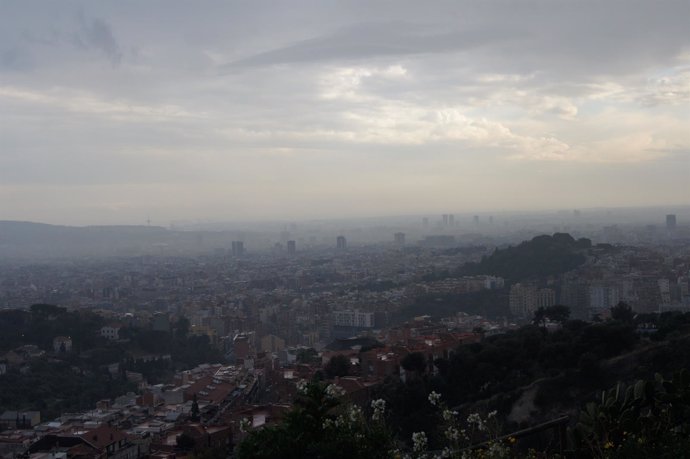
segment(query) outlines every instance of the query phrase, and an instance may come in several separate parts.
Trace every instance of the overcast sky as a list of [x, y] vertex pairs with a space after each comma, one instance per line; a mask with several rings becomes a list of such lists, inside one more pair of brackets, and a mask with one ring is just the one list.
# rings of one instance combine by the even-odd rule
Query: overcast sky
[[637, 0], [373, 1], [62, 1], [0, 0], [0, 218], [71, 224], [143, 224], [147, 218], [162, 225], [178, 219], [286, 219], [499, 210], [690, 204], [690, 1]]

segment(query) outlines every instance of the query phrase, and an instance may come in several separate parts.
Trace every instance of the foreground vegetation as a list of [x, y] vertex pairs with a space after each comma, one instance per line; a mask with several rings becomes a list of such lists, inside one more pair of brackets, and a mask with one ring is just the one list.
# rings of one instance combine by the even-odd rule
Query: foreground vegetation
[[426, 403], [434, 413], [435, 428], [442, 433], [435, 449], [430, 449], [429, 434], [424, 429], [413, 432], [407, 441], [394, 435], [390, 427], [386, 401], [382, 399], [373, 400], [366, 411], [355, 405], [343, 402], [342, 393], [336, 385], [317, 381], [302, 384], [295, 406], [281, 425], [251, 431], [248, 420], [243, 421], [242, 430], [249, 434], [238, 446], [237, 454], [240, 459], [298, 458], [463, 458], [532, 458], [587, 457], [612, 459], [625, 458], [685, 458], [690, 445], [690, 373], [683, 369], [669, 380], [658, 374], [651, 380], [639, 380], [627, 386], [620, 383], [610, 390], [601, 393], [599, 400], [589, 403], [577, 413], [575, 425], [557, 448], [537, 449], [522, 444], [518, 435], [507, 433], [495, 410], [485, 414], [471, 413], [465, 417], [449, 407], [435, 391], [427, 395]]
[[[339, 399], [330, 399], [323, 393], [329, 385], [315, 380], [284, 424], [251, 433], [239, 447], [240, 457], [338, 457], [337, 452], [345, 448], [352, 457], [481, 457], [557, 457], [561, 454], [571, 457], [682, 457], [690, 443], [690, 376], [683, 369], [690, 366], [690, 314], [674, 313], [635, 315], [622, 303], [612, 311], [614, 319], [603, 323], [590, 323], [568, 320], [566, 310], [556, 308], [537, 312], [534, 324], [504, 335], [488, 338], [481, 343], [461, 346], [448, 358], [429, 362], [424, 355], [411, 354], [402, 363], [409, 376], [406, 383], [392, 377], [373, 394], [374, 404], [361, 412]], [[536, 434], [529, 438], [511, 438], [511, 432], [563, 415], [570, 419], [566, 442], [559, 443], [555, 431]], [[357, 422], [344, 429], [329, 431], [330, 424], [353, 410], [357, 413]], [[642, 323], [655, 326], [657, 331], [648, 338], [639, 336], [636, 327]], [[532, 400], [527, 415], [520, 420], [514, 411], [526, 399]], [[555, 318], [563, 322], [559, 331], [547, 332], [544, 326], [546, 320]], [[308, 406], [321, 407], [319, 413], [309, 412]], [[339, 445], [335, 452], [328, 449], [331, 445]], [[300, 456], [290, 456], [289, 451], [297, 451]], [[428, 371], [430, 362], [435, 371]]]

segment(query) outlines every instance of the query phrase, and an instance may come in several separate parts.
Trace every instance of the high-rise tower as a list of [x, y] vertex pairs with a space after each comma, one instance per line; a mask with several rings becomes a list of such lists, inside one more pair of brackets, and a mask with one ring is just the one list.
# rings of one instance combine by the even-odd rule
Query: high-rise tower
[[674, 214], [670, 214], [666, 215], [666, 225], [667, 229], [672, 229], [676, 228], [676, 215]]
[[232, 241], [232, 255], [236, 257], [244, 255], [244, 250], [243, 241]]
[[394, 240], [395, 244], [401, 246], [405, 244], [405, 233], [400, 232], [396, 232], [394, 235]]

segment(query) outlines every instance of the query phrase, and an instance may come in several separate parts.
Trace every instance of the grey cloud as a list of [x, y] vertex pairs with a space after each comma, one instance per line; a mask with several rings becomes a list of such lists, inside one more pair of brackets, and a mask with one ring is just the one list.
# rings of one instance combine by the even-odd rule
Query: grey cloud
[[0, 52], [0, 70], [7, 71], [24, 71], [33, 67], [31, 58], [27, 52], [18, 47], [14, 47], [1, 51]]
[[[517, 176], [526, 183], [541, 184], [538, 168], [511, 158], [492, 130], [482, 137], [482, 125], [502, 127], [530, 152], [538, 139], [555, 137], [576, 148], [582, 144], [587, 158], [612, 150], [598, 140], [644, 133], [654, 148], [676, 148], [660, 158], [687, 156], [687, 79], [669, 76], [670, 69], [687, 69], [690, 46], [690, 3], [686, 0], [535, 0], [341, 1], [314, 0], [221, 2], [166, 0], [105, 2], [26, 0], [11, 3], [10, 14], [0, 16], [0, 184], [37, 189], [52, 182], [55, 197], [73, 195], [58, 190], [81, 184], [90, 198], [98, 199], [98, 183], [126, 193], [132, 183], [149, 184], [169, 196], [162, 184], [177, 186], [193, 203], [203, 203], [224, 192], [237, 194], [236, 183], [241, 181], [251, 201], [275, 202], [275, 208], [286, 207], [275, 196], [309, 195], [316, 207], [322, 194], [346, 196], [352, 188], [371, 190], [371, 206], [382, 205], [376, 194], [389, 186], [400, 191], [399, 202], [416, 197], [406, 191], [420, 169], [438, 177], [418, 199], [479, 194], [468, 191], [485, 187], [507, 190], [496, 202], [510, 194]], [[680, 195], [679, 164], [655, 158], [644, 165], [660, 164], [654, 174], [643, 175], [657, 201]], [[609, 188], [589, 186], [588, 173], [604, 166], [582, 163], [572, 172], [573, 195], [599, 195]], [[615, 164], [616, 177], [630, 181], [633, 164]], [[468, 171], [497, 170], [495, 180], [481, 181]], [[621, 158], [629, 148], [646, 148], [636, 140], [620, 142]], [[544, 166], [553, 171], [573, 171], [573, 162]], [[397, 142], [416, 131], [423, 131], [419, 143]], [[528, 198], [551, 199], [540, 184]], [[166, 106], [187, 113], [183, 116], [168, 116]], [[270, 205], [257, 205], [256, 213], [271, 213]], [[479, 141], [464, 142], [474, 128]], [[221, 191], [202, 191], [206, 181]], [[437, 120], [457, 111], [457, 120]], [[397, 68], [402, 72], [392, 76], [385, 72]], [[336, 171], [338, 180], [323, 179]]]
[[342, 29], [332, 34], [302, 41], [288, 46], [257, 54], [233, 62], [220, 69], [225, 71], [239, 68], [299, 62], [333, 61], [371, 58], [376, 57], [415, 55], [460, 51], [491, 43], [521, 38], [526, 35], [507, 28], [489, 33], [485, 30], [475, 29], [440, 32], [434, 27], [410, 23], [388, 22], [362, 24]]
[[429, 14], [435, 10], [424, 3], [425, 11], [407, 2], [395, 3], [401, 10], [408, 9], [407, 19], [387, 22], [375, 20], [386, 18], [386, 12], [374, 5], [373, 22], [359, 24], [355, 14], [350, 25], [330, 33], [317, 33], [316, 37], [277, 47], [230, 62], [220, 71], [232, 71], [242, 68], [291, 63], [306, 63], [423, 55], [444, 55], [448, 66], [451, 57], [447, 54], [462, 51], [470, 51], [467, 64], [484, 71], [529, 73], [536, 71], [545, 71], [560, 78], [570, 76], [623, 74], [667, 62], [690, 46], [690, 29], [686, 24], [690, 11], [690, 2], [672, 0], [660, 2], [614, 0], [605, 2], [584, 0], [576, 2], [517, 2], [495, 1], [446, 4], [443, 13]]
[[82, 13], [79, 17], [80, 29], [75, 38], [75, 43], [86, 48], [94, 48], [101, 52], [115, 65], [120, 63], [123, 55], [120, 46], [116, 40], [111, 27], [105, 20], [98, 18], [86, 19]]

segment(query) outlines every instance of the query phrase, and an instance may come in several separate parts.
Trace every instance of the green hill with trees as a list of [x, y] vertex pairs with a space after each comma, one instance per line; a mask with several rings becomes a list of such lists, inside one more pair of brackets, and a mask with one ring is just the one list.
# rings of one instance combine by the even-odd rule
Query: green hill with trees
[[547, 235], [538, 236], [529, 241], [523, 242], [516, 246], [496, 250], [489, 256], [484, 258], [478, 263], [469, 263], [460, 268], [460, 274], [467, 275], [489, 274], [502, 277], [513, 282], [533, 278], [541, 278], [553, 275], [561, 274], [574, 269], [586, 262], [586, 252], [591, 246], [591, 241], [584, 238], [577, 240], [567, 233], [556, 233], [551, 236]]

